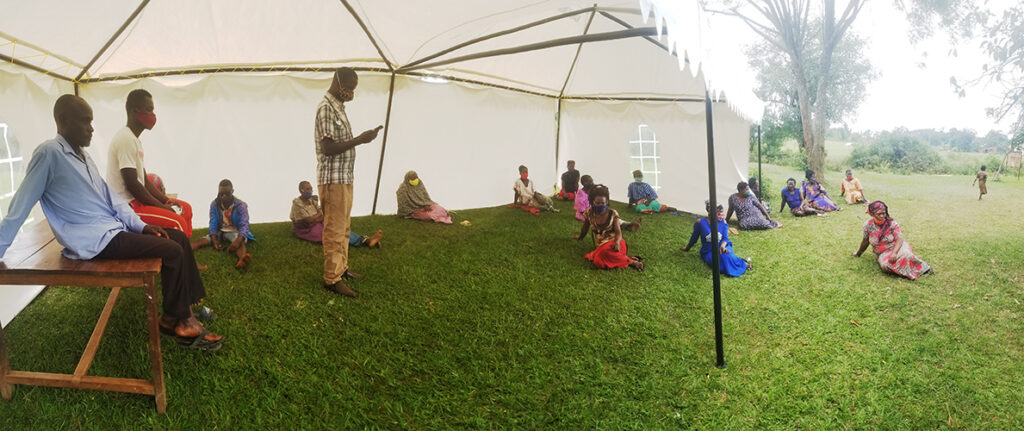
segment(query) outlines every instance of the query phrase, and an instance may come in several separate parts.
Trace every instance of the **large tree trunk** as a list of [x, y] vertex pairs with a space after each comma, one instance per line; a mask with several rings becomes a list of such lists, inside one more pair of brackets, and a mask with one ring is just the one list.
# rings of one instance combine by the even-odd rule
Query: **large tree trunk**
[[[818, 180], [824, 182], [825, 174], [824, 136], [829, 124], [827, 116], [827, 101], [833, 51], [864, 5], [864, 0], [850, 0], [838, 22], [836, 20], [835, 0], [822, 0], [822, 54], [820, 60], [820, 74], [813, 89], [809, 85], [806, 72], [804, 53], [806, 31], [811, 22], [809, 18], [810, 0], [746, 0], [746, 4], [766, 19], [767, 23], [759, 23], [733, 8], [732, 14], [741, 18], [757, 33], [787, 53], [791, 61], [791, 68], [795, 78], [805, 150], [809, 168], [815, 172]], [[813, 90], [814, 105], [810, 104]]]
[[797, 89], [801, 121], [804, 149], [808, 159], [808, 167], [818, 173], [824, 161], [815, 161], [814, 154], [820, 151], [815, 131], [815, 123], [810, 102], [808, 86], [805, 79], [797, 79], [798, 91]]
[[833, 53], [839, 39], [836, 35], [837, 30], [835, 24], [835, 0], [824, 0], [823, 5], [823, 23], [824, 27], [821, 35], [822, 53], [820, 60], [820, 72], [817, 83], [813, 122], [814, 143], [809, 147], [808, 156], [808, 164], [810, 169], [815, 171], [818, 181], [825, 183], [825, 156], [824, 152], [825, 134], [829, 126], [829, 121], [826, 113], [828, 93], [828, 89], [831, 84], [831, 69]]
[[[798, 102], [801, 120], [802, 132], [804, 149], [808, 159], [808, 167], [817, 173], [823, 165], [823, 152], [818, 148], [815, 130], [814, 126], [815, 122], [812, 116], [812, 108], [810, 102], [810, 90], [803, 67], [803, 60], [799, 55], [795, 55], [791, 52], [793, 72], [796, 78]], [[820, 152], [822, 156], [816, 160], [814, 154]]]

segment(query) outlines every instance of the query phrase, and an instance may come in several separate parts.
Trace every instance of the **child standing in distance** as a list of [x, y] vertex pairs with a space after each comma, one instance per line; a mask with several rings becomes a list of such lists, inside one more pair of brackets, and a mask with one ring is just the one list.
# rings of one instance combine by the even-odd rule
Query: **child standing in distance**
[[981, 200], [983, 195], [987, 194], [987, 189], [986, 184], [988, 175], [986, 171], [986, 166], [982, 165], [979, 172], [976, 174], [976, 178], [972, 183], [972, 188], [974, 185], [974, 183], [977, 183], [979, 188], [979, 200]]

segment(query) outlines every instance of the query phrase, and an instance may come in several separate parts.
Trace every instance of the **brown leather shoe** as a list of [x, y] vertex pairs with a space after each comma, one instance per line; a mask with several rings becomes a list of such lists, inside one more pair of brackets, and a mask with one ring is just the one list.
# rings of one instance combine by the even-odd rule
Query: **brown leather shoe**
[[329, 285], [325, 283], [324, 288], [338, 294], [354, 298], [358, 295], [357, 293], [342, 282], [340, 281]]
[[347, 270], [342, 274], [342, 278], [352, 280], [358, 280], [363, 278], [363, 276], [359, 274]]

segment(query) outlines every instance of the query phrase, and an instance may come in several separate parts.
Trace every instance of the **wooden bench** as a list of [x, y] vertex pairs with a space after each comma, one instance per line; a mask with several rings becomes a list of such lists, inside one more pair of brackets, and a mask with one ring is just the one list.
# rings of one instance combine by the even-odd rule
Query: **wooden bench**
[[[111, 287], [112, 289], [82, 356], [73, 374], [60, 374], [11, 370], [2, 327], [0, 327], [0, 394], [6, 400], [11, 399], [14, 385], [30, 385], [123, 392], [150, 395], [155, 397], [157, 411], [162, 414], [167, 409], [159, 333], [155, 277], [160, 271], [161, 263], [159, 258], [127, 260], [71, 260], [61, 254], [62, 246], [56, 241], [48, 223], [42, 221], [20, 233], [4, 256], [0, 273], [0, 285], [45, 285]], [[89, 376], [87, 374], [107, 325], [109, 318], [122, 287], [142, 287], [145, 297], [152, 375], [152, 380]]]

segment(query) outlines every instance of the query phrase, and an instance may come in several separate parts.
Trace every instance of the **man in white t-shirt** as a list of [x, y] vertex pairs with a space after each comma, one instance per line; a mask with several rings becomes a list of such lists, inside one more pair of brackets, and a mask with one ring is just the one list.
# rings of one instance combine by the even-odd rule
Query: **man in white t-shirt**
[[144, 222], [162, 227], [176, 229], [191, 237], [192, 231], [192, 208], [187, 202], [167, 197], [158, 187], [147, 179], [144, 163], [144, 152], [139, 137], [143, 131], [152, 129], [156, 121], [152, 96], [147, 90], [137, 89], [130, 92], [126, 100], [127, 125], [114, 135], [108, 154], [108, 168], [107, 181], [111, 190], [121, 196]]

